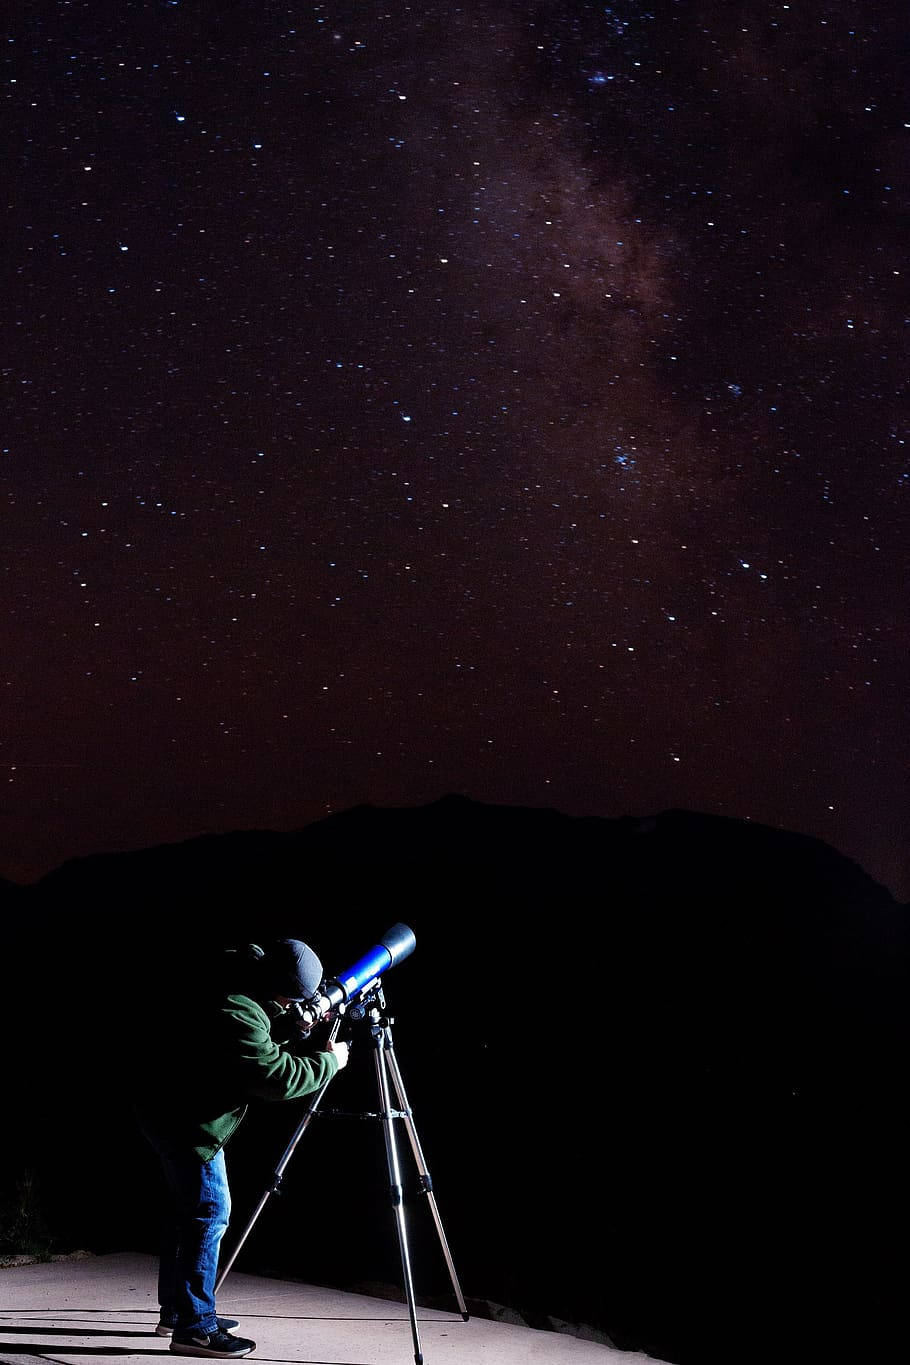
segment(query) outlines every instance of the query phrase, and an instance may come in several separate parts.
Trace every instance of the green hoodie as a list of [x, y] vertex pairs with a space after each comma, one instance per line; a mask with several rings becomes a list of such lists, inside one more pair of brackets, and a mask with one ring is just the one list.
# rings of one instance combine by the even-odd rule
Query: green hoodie
[[297, 1056], [273, 1037], [273, 1025], [287, 1016], [273, 1001], [266, 1007], [244, 993], [231, 993], [198, 1001], [178, 1017], [159, 1019], [149, 1046], [148, 1063], [136, 1079], [143, 1089], [136, 1106], [140, 1126], [155, 1137], [157, 1144], [176, 1150], [191, 1148], [205, 1162], [220, 1150], [244, 1117], [250, 1098], [270, 1101], [299, 1099], [316, 1091], [337, 1072], [337, 1060], [331, 1052], [318, 1052], [311, 1056]]

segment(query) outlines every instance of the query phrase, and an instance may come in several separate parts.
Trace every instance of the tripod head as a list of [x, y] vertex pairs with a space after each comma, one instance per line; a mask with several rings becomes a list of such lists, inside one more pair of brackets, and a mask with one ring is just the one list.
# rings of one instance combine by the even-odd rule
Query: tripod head
[[296, 1017], [297, 1028], [303, 1037], [307, 1037], [314, 1027], [323, 1020], [340, 1015], [363, 1002], [378, 985], [382, 974], [411, 954], [416, 946], [416, 940], [412, 930], [401, 922], [392, 926], [375, 945], [345, 972], [323, 981], [315, 997], [307, 1002], [294, 1002], [288, 1007]]

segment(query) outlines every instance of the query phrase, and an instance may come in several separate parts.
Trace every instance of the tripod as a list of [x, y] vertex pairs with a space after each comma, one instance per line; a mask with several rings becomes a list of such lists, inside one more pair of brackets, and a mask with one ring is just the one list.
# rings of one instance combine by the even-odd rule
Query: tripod
[[[418, 1326], [395, 1127], [395, 1119], [404, 1121], [420, 1180], [421, 1191], [426, 1195], [457, 1303], [464, 1320], [469, 1318], [433, 1192], [432, 1180], [421, 1148], [392, 1042], [391, 1026], [394, 1021], [386, 1015], [381, 980], [377, 980], [352, 1011], [352, 1016], [367, 1020], [373, 1047], [380, 1112], [361, 1117], [382, 1119], [392, 1207], [395, 1217], [404, 1285], [407, 1300], [416, 1365], [423, 1365]], [[216, 1283], [216, 1293], [220, 1290], [249, 1234], [271, 1195], [279, 1191], [283, 1175], [300, 1140], [317, 1112], [328, 1083], [328, 1079], [314, 1094], [251, 1217], [236, 1244]], [[341, 1023], [338, 1017], [331, 1028], [330, 1039], [335, 1040]], [[390, 1080], [399, 1108], [392, 1108]]]

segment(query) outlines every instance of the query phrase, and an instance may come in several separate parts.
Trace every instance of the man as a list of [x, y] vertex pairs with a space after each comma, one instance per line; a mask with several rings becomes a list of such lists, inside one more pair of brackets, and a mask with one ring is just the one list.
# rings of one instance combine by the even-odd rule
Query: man
[[171, 1336], [171, 1353], [220, 1358], [243, 1357], [255, 1349], [255, 1342], [231, 1334], [238, 1322], [216, 1316], [214, 1291], [220, 1242], [229, 1222], [230, 1202], [223, 1147], [244, 1117], [250, 1099], [293, 1100], [314, 1092], [347, 1063], [348, 1045], [335, 1041], [309, 1056], [298, 1055], [286, 1045], [295, 1032], [288, 1005], [313, 1000], [322, 980], [322, 966], [316, 954], [301, 940], [277, 939], [260, 948], [252, 944], [246, 954], [226, 953], [224, 967], [209, 990], [194, 989], [186, 1002], [167, 1001], [165, 1012], [151, 1021], [147, 1041], [149, 1063], [139, 1078], [144, 1091], [136, 1107], [141, 1129], [158, 1154], [170, 1196], [170, 1221], [161, 1255], [158, 1290], [161, 1313], [157, 1333]]

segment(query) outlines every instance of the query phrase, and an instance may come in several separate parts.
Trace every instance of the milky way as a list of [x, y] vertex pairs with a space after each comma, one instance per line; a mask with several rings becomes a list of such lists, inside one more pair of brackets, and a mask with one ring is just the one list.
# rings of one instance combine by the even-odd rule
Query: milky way
[[479, 799], [616, 817], [685, 806], [821, 836], [906, 896], [908, 457], [903, 435], [907, 111], [901, 107], [904, 6], [889, 4], [465, 4], [460, 7], [336, 4], [36, 3], [20, 8], [6, 43], [8, 215], [4, 246], [4, 639], [0, 873], [28, 880], [70, 856], [186, 838], [205, 830], [289, 828], [360, 802], [414, 804], [457, 790]]

